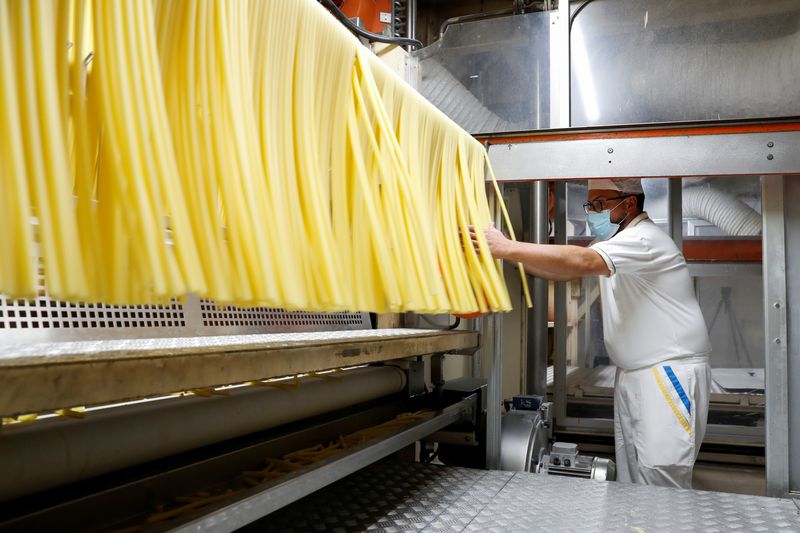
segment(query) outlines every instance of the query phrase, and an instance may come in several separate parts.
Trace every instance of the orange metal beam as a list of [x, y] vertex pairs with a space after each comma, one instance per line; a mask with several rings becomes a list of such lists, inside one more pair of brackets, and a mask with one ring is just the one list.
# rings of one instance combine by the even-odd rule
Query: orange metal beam
[[[683, 254], [687, 261], [712, 262], [753, 262], [760, 263], [762, 259], [762, 241], [758, 238], [734, 239], [694, 238], [688, 237], [683, 240]], [[569, 244], [587, 247], [594, 237], [573, 237], [569, 239]]]
[[760, 239], [737, 239], [733, 240], [719, 239], [707, 239], [683, 239], [683, 252], [687, 261], [711, 261], [734, 262], [762, 262], [762, 243]]
[[715, 126], [695, 126], [618, 131], [561, 133], [522, 135], [510, 135], [497, 137], [489, 136], [476, 136], [481, 140], [489, 144], [503, 144], [554, 141], [564, 141], [590, 139], [607, 139], [684, 136], [775, 132], [800, 131], [800, 122], [790, 122], [786, 123], [760, 124], [719, 125]]

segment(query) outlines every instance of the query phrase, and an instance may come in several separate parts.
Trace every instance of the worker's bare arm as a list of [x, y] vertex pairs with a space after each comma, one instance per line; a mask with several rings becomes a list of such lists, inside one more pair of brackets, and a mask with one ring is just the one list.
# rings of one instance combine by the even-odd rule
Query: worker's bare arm
[[[513, 241], [507, 238], [497, 229], [490, 227], [485, 232], [490, 251], [495, 258], [521, 263], [531, 275], [557, 281], [567, 281], [585, 276], [600, 275], [610, 275], [609, 269], [600, 254], [590, 248], [567, 245], [545, 245]], [[477, 242], [474, 229], [470, 228], [473, 243]]]
[[609, 270], [605, 262], [597, 252], [589, 248], [566, 245], [547, 245], [511, 241], [501, 258], [511, 261], [522, 263], [533, 275], [557, 281], [567, 281], [585, 276], [600, 275], [610, 275]]

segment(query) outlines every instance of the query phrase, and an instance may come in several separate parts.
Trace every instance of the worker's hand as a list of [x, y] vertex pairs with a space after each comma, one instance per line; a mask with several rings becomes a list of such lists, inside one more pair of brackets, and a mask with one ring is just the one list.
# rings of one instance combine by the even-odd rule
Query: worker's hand
[[[489, 250], [493, 258], [499, 259], [504, 257], [509, 247], [510, 240], [501, 232], [492, 225], [483, 230], [489, 247]], [[468, 226], [470, 239], [475, 250], [479, 253], [477, 233], [478, 230], [473, 226]]]

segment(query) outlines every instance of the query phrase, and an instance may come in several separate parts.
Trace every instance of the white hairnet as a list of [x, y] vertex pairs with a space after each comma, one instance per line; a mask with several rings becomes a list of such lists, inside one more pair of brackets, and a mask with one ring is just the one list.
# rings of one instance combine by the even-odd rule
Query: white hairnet
[[623, 194], [629, 194], [634, 195], [643, 194], [643, 190], [640, 178], [616, 178], [612, 179], [595, 179], [589, 180], [589, 190], [610, 190], [617, 191]]

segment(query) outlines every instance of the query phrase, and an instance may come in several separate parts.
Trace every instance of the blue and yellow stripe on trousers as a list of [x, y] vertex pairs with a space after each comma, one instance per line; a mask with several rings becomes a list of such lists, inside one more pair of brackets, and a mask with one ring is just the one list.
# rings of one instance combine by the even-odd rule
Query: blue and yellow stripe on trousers
[[[692, 429], [689, 422], [689, 417], [691, 414], [691, 402], [677, 377], [672, 369], [669, 365], [660, 365], [652, 368], [653, 375], [665, 399], [679, 422], [686, 432], [690, 435], [692, 434]], [[673, 397], [673, 390], [685, 410], [685, 414], [681, 410]], [[662, 371], [664, 375], [662, 378]]]

